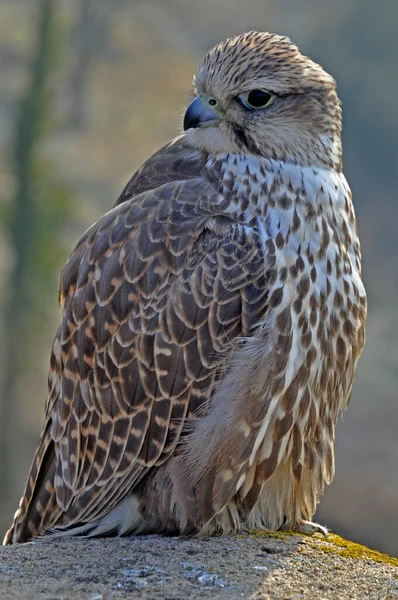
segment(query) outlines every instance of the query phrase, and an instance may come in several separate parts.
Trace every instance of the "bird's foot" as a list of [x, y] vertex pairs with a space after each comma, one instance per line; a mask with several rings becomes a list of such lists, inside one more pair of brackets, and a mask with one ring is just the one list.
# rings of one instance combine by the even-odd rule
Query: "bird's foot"
[[303, 534], [306, 535], [311, 536], [315, 534], [316, 533], [321, 533], [326, 539], [328, 536], [328, 532], [327, 528], [317, 523], [316, 523], [309, 521], [302, 521], [301, 525], [298, 529], [298, 532]]

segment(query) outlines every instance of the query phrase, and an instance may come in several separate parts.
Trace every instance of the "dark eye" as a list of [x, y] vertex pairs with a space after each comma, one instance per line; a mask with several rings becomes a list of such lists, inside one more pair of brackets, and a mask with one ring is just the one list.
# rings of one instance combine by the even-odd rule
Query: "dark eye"
[[269, 105], [273, 98], [272, 94], [266, 91], [262, 90], [253, 90], [246, 94], [242, 94], [239, 98], [244, 105], [245, 106], [250, 109], [264, 108]]

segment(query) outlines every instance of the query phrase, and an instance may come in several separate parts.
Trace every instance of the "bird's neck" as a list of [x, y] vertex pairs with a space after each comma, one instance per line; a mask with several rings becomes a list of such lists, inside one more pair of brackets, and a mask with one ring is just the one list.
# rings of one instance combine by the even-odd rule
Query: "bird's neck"
[[288, 211], [294, 206], [306, 206], [310, 216], [314, 210], [318, 213], [327, 211], [331, 201], [335, 209], [343, 208], [346, 204], [345, 197], [350, 195], [350, 190], [343, 174], [332, 169], [319, 166], [310, 166], [264, 158], [256, 155], [245, 154], [220, 153], [208, 156], [205, 166], [205, 171], [208, 178], [212, 183], [217, 185], [218, 191], [223, 198], [229, 198], [231, 202], [230, 211], [237, 211], [247, 214], [247, 217], [265, 215], [270, 210], [278, 206], [281, 211]]
[[350, 189], [343, 174], [330, 169], [314, 166], [305, 166], [267, 159], [251, 155], [227, 154], [219, 154], [208, 157], [205, 168], [209, 179], [217, 188], [223, 213], [229, 215], [235, 220], [250, 225], [260, 221], [266, 227], [268, 236], [275, 239], [279, 232], [285, 237], [292, 236], [297, 244], [310, 242], [316, 246], [321, 244], [325, 224], [340, 237], [343, 244], [355, 254], [354, 247], [357, 243], [357, 235], [355, 225], [355, 218]]

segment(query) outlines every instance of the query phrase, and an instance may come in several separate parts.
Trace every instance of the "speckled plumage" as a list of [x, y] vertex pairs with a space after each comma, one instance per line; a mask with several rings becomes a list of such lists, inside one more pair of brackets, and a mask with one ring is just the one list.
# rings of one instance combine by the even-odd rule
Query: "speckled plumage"
[[[302, 55], [287, 38], [252, 31], [222, 43], [208, 54], [196, 77], [196, 93], [204, 99], [217, 98], [217, 124], [189, 130], [151, 157], [130, 180], [114, 208], [85, 233], [62, 272], [59, 291], [64, 313], [53, 346], [44, 427], [23, 498], [4, 543], [21, 542], [49, 531], [91, 535], [157, 532], [231, 531], [247, 527], [296, 529], [313, 514], [323, 488], [333, 478], [335, 425], [339, 414], [348, 404], [357, 361], [364, 342], [366, 295], [361, 281], [360, 252], [350, 191], [341, 170], [341, 112], [333, 80], [323, 69]], [[235, 98], [254, 88], [270, 90], [275, 98], [268, 110], [245, 112]]]

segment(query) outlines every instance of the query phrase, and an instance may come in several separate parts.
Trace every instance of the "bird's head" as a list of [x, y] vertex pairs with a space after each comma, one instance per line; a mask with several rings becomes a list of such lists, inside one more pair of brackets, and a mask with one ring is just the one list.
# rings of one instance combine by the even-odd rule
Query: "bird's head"
[[268, 33], [250, 32], [226, 40], [213, 48], [206, 56], [195, 78], [196, 97], [187, 109], [184, 120], [184, 128], [188, 141], [194, 146], [212, 153], [225, 152], [251, 153], [278, 160], [305, 165], [319, 165], [341, 170], [341, 110], [334, 80], [322, 67], [300, 53], [297, 47], [288, 38]]

